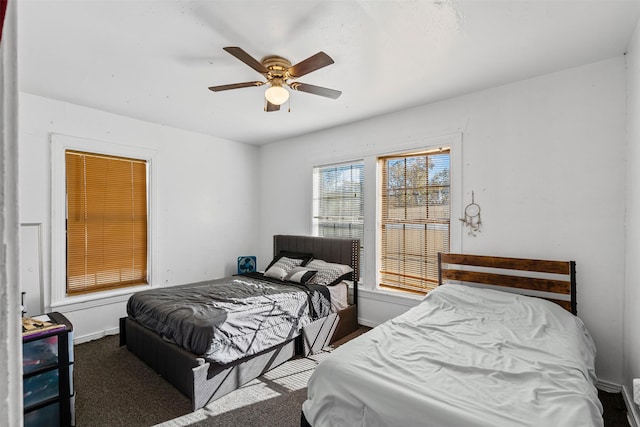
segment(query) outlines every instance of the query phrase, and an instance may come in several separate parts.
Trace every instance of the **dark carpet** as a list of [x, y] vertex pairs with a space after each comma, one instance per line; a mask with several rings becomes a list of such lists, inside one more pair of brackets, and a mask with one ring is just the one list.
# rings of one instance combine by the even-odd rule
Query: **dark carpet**
[[603, 405], [604, 413], [603, 417], [604, 419], [604, 427], [629, 427], [630, 425], [627, 418], [627, 410], [621, 393], [610, 393], [599, 390], [598, 395]]
[[[306, 382], [316, 365], [327, 354], [292, 360], [200, 410], [192, 412], [189, 400], [132, 354], [124, 347], [119, 347], [119, 337], [115, 335], [75, 346], [74, 380], [76, 395], [75, 410], [77, 427], [128, 427], [161, 425], [165, 427], [187, 426], [192, 427], [218, 426], [231, 427], [249, 426], [274, 427], [296, 427], [300, 425], [300, 411], [302, 403], [306, 398]], [[626, 407], [620, 393], [609, 393], [600, 391], [599, 396], [604, 408], [605, 427], [628, 427]]]
[[191, 406], [189, 400], [128, 351], [125, 347], [119, 347], [119, 337], [115, 335], [75, 346], [74, 377], [76, 396], [76, 423], [77, 427], [90, 426], [149, 426], [189, 413]]
[[200, 410], [192, 412], [190, 400], [183, 395], [132, 354], [124, 347], [119, 347], [119, 337], [115, 335], [75, 346], [74, 379], [76, 395], [76, 427], [83, 427], [125, 427], [161, 425], [166, 426], [271, 426], [276, 427], [299, 426], [301, 405], [306, 398], [306, 381], [318, 362], [325, 354], [292, 360]]

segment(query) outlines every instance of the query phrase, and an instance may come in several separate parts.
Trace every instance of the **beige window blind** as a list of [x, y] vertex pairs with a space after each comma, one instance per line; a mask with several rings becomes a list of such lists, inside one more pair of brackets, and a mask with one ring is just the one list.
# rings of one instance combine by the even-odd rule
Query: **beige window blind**
[[381, 172], [381, 243], [380, 286], [419, 292], [427, 292], [437, 286], [437, 252], [449, 252], [450, 224], [450, 187], [449, 182], [450, 160], [449, 150], [440, 150], [433, 152], [415, 153], [378, 158]]
[[77, 295], [147, 283], [147, 184], [146, 161], [74, 151], [66, 151], [67, 235], [67, 295]]

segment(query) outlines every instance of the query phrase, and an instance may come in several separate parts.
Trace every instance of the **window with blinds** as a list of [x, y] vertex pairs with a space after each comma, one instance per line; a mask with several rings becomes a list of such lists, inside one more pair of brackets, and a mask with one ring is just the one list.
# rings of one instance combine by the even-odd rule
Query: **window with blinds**
[[67, 266], [66, 283], [67, 295], [77, 295], [147, 283], [147, 161], [67, 150], [65, 154], [67, 210], [67, 253], [66, 262]]
[[419, 292], [427, 292], [435, 287], [438, 279], [437, 260], [437, 252], [449, 252], [450, 228], [450, 155], [448, 149], [428, 152], [389, 156], [379, 158], [379, 165], [381, 173], [381, 220], [380, 231], [381, 241], [380, 286]]
[[361, 260], [364, 228], [364, 200], [363, 196], [364, 184], [364, 164], [361, 160], [356, 162], [336, 164], [314, 168], [313, 221], [314, 235], [326, 237], [351, 238], [361, 239]]

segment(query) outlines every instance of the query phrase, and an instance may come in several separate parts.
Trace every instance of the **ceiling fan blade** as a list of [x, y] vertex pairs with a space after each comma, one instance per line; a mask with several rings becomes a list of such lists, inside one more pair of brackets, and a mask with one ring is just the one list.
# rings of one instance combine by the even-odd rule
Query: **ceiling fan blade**
[[252, 82], [247, 82], [231, 84], [215, 86], [209, 87], [209, 90], [216, 92], [217, 92], [234, 89], [249, 87], [260, 86], [264, 84], [264, 82], [256, 81]]
[[298, 82], [289, 83], [289, 87], [294, 90], [299, 91], [330, 98], [336, 99], [340, 96], [342, 92], [337, 90], [327, 88]]
[[267, 101], [267, 106], [266, 104], [265, 111], [268, 112], [279, 111], [280, 107], [280, 105], [272, 104], [271, 102]]
[[288, 69], [289, 75], [293, 78], [297, 78], [307, 74], [311, 72], [334, 63], [331, 57], [322, 51], [292, 66]]
[[267, 75], [268, 71], [262, 64], [250, 55], [245, 51], [239, 47], [224, 47], [223, 49], [255, 70], [259, 73]]

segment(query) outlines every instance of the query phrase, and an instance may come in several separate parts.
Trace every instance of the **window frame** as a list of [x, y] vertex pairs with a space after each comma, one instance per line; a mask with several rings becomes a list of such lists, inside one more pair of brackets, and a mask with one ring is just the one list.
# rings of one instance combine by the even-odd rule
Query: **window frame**
[[350, 160], [340, 161], [319, 165], [314, 165], [312, 168], [312, 179], [313, 183], [312, 192], [311, 232], [311, 235], [316, 236], [320, 236], [317, 217], [317, 204], [319, 199], [316, 195], [316, 190], [318, 187], [316, 181], [316, 170], [332, 168], [338, 168], [342, 166], [347, 166], [359, 164], [362, 166], [360, 170], [361, 175], [362, 189], [360, 193], [360, 197], [362, 202], [362, 236], [360, 239], [360, 264], [359, 281], [363, 280], [365, 270], [364, 265], [365, 240], [364, 237], [366, 220], [365, 193], [366, 189], [365, 168], [365, 162], [362, 158]]
[[450, 157], [450, 235], [449, 239], [450, 247], [450, 252], [463, 252], [463, 227], [461, 222], [457, 220], [458, 216], [462, 209], [463, 191], [462, 160], [463, 156], [462, 149], [462, 133], [454, 133], [438, 137], [425, 138], [421, 145], [415, 142], [406, 144], [398, 144], [393, 151], [379, 152], [370, 157], [370, 163], [374, 166], [376, 179], [375, 184], [375, 254], [373, 262], [374, 271], [370, 272], [375, 278], [375, 282], [371, 288], [377, 292], [392, 295], [401, 295], [413, 298], [418, 296], [422, 298], [425, 294], [397, 288], [383, 287], [379, 285], [381, 281], [380, 266], [382, 253], [381, 244], [382, 240], [381, 231], [382, 205], [381, 201], [382, 195], [382, 175], [379, 169], [378, 159], [398, 155], [431, 151], [448, 148]]
[[[152, 287], [154, 272], [154, 256], [153, 243], [156, 232], [154, 213], [155, 209], [155, 178], [156, 150], [149, 149], [52, 133], [51, 138], [51, 284], [49, 299], [45, 293], [45, 305], [52, 309], [65, 310], [82, 309], [126, 300], [132, 293]], [[72, 296], [66, 294], [66, 171], [65, 154], [67, 150], [80, 151], [105, 155], [139, 159], [147, 162], [147, 284], [139, 285]], [[50, 304], [46, 304], [48, 298]]]
[[[366, 249], [361, 258], [362, 274], [360, 280], [360, 289], [365, 291], [367, 298], [373, 298], [383, 302], [392, 301], [401, 305], [408, 299], [412, 301], [423, 297], [407, 291], [379, 287], [379, 275], [378, 270], [380, 249], [379, 244], [381, 237], [379, 231], [381, 208], [379, 201], [381, 180], [378, 171], [377, 158], [401, 153], [426, 151], [447, 146], [450, 150], [450, 199], [451, 207], [450, 252], [462, 252], [463, 224], [456, 219], [462, 214], [462, 205], [463, 195], [462, 188], [463, 134], [459, 130], [435, 136], [425, 135], [413, 135], [405, 140], [393, 140], [393, 136], [379, 136], [385, 139], [385, 144], [374, 141], [354, 146], [353, 150], [329, 154], [319, 153], [306, 163], [306, 170], [308, 174], [308, 232], [313, 233], [313, 168], [319, 165], [346, 163], [362, 159], [364, 163], [364, 235], [363, 244]], [[466, 196], [471, 197], [471, 188]]]
[[[427, 267], [421, 263], [413, 264], [405, 259], [411, 257], [410, 252], [402, 251], [402, 261], [396, 261], [404, 266], [408, 263], [414, 267], [409, 269], [417, 283], [412, 285], [406, 281], [411, 281], [410, 276], [404, 276], [393, 269], [384, 273], [385, 267], [384, 259], [392, 258], [389, 252], [384, 252], [399, 242], [404, 246], [412, 238], [407, 235], [406, 229], [419, 231], [428, 229], [430, 225], [435, 228], [439, 225], [446, 225], [446, 236], [442, 245], [447, 246], [446, 251], [450, 251], [451, 245], [450, 241], [451, 237], [452, 216], [450, 179], [447, 179], [446, 189], [449, 196], [447, 200], [446, 221], [442, 222], [445, 217], [440, 218], [428, 216], [422, 216], [432, 208], [437, 211], [437, 207], [425, 200], [417, 205], [418, 210], [425, 210], [417, 217], [412, 219], [407, 211], [411, 208], [407, 204], [401, 204], [404, 208], [400, 218], [390, 214], [389, 210], [393, 207], [393, 195], [388, 192], [385, 177], [390, 177], [389, 162], [402, 162], [406, 171], [407, 161], [413, 162], [420, 159], [428, 160], [432, 157], [446, 155], [448, 178], [450, 178], [451, 164], [451, 148], [442, 146], [432, 150], [410, 151], [377, 157], [377, 169], [380, 184], [378, 201], [380, 208], [380, 216], [378, 220], [378, 231], [380, 238], [378, 242], [378, 276], [377, 287], [385, 289], [391, 289], [420, 294], [425, 294], [436, 285], [437, 275], [433, 276], [419, 270]], [[426, 181], [417, 188], [426, 190], [428, 195], [429, 189], [437, 187]], [[391, 230], [402, 230], [399, 241], [392, 239], [390, 244], [388, 239], [397, 234]], [[432, 269], [435, 264], [437, 253], [429, 252], [425, 257], [433, 256]], [[399, 276], [408, 278], [404, 281], [397, 277], [396, 284], [390, 284], [395, 280], [390, 277]], [[418, 239], [423, 240], [423, 245], [427, 245], [428, 240], [426, 235]], [[400, 187], [404, 193], [411, 188], [405, 187]], [[387, 240], [383, 239], [387, 229]], [[381, 279], [385, 276], [390, 276], [385, 280]], [[432, 237], [437, 239], [435, 233]]]

